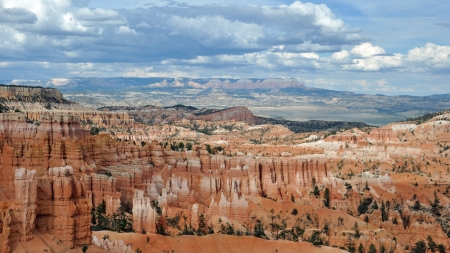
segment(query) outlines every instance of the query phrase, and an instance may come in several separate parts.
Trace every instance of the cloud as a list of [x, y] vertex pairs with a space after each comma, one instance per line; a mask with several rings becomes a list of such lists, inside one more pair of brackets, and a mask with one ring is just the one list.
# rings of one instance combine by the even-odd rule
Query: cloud
[[382, 79], [380, 80], [375, 81], [377, 82], [378, 86], [382, 86], [381, 87], [386, 85], [387, 84], [389, 83], [385, 80], [387, 79]]
[[370, 43], [366, 42], [359, 45], [354, 46], [350, 51], [344, 50], [332, 54], [330, 58], [330, 63], [340, 66], [343, 70], [359, 71], [374, 72], [379, 71], [396, 70], [418, 72], [425, 72], [430, 71], [435, 72], [450, 70], [450, 46], [442, 46], [431, 43], [427, 43], [424, 47], [416, 47], [408, 51], [406, 55], [395, 53], [388, 53], [382, 48], [378, 46], [374, 46]]
[[75, 10], [75, 17], [85, 24], [89, 26], [109, 25], [116, 26], [126, 24], [126, 18], [121, 15], [117, 11], [108, 9], [97, 8], [95, 9], [90, 9], [85, 7]]
[[403, 62], [402, 60], [402, 56], [400, 55], [397, 55], [393, 56], [374, 56], [369, 58], [363, 59], [354, 59], [351, 64], [342, 66], [345, 70], [350, 70], [375, 71], [386, 70], [402, 67]]
[[[17, 38], [22, 38], [20, 46], [12, 47], [14, 55], [20, 52], [20, 60], [27, 58], [37, 61], [59, 62], [63, 61], [94, 62], [146, 62], [157, 63], [163, 60], [177, 59], [184, 60], [195, 59], [200, 56], [241, 55], [255, 53], [265, 54], [267, 50], [283, 46], [279, 53], [307, 53], [334, 52], [341, 49], [341, 46], [356, 43], [362, 40], [357, 30], [348, 28], [342, 20], [337, 18], [327, 6], [297, 1], [289, 5], [269, 6], [226, 4], [193, 5], [183, 4], [156, 5], [151, 7], [114, 10], [105, 8], [88, 8], [88, 1], [50, 0], [0, 0], [1, 11], [10, 15], [0, 15], [0, 22], [11, 24], [3, 27], [4, 34], [0, 33], [5, 45], [17, 43]], [[282, 60], [275, 63], [294, 65], [290, 60]], [[0, 51], [0, 57], [5, 57], [8, 53]], [[77, 58], [72, 54], [65, 52], [77, 52]], [[283, 58], [270, 54], [272, 58]], [[272, 65], [268, 59], [266, 66]]]
[[449, 27], [450, 27], [450, 23], [436, 23], [436, 25], [440, 26]]
[[367, 58], [374, 55], [384, 54], [385, 52], [386, 51], [382, 48], [378, 46], [374, 46], [370, 43], [368, 42], [364, 42], [366, 43], [363, 43], [354, 47], [351, 51], [352, 54], [358, 55], [364, 58]]
[[74, 58], [78, 57], [78, 53], [70, 51], [68, 52], [66, 51], [64, 52], [66, 56], [70, 58]]
[[201, 45], [209, 47], [221, 47], [240, 48], [244, 49], [251, 48], [260, 48], [257, 41], [265, 36], [264, 29], [258, 25], [228, 20], [221, 16], [201, 16], [194, 18], [187, 18], [176, 16], [168, 18], [166, 25], [172, 30], [172, 34], [184, 34], [199, 42]]
[[424, 47], [417, 47], [410, 50], [407, 55], [406, 58], [413, 66], [418, 67], [418, 71], [423, 71], [424, 67], [432, 69], [450, 69], [450, 46], [442, 46], [431, 43], [427, 43]]
[[330, 62], [333, 64], [339, 65], [340, 64], [347, 64], [351, 63], [350, 54], [350, 52], [346, 50], [341, 50], [340, 52], [336, 52], [332, 54], [330, 58]]
[[120, 34], [128, 34], [135, 35], [137, 34], [135, 30], [130, 28], [131, 27], [125, 26], [121, 26], [119, 27], [118, 27], [116, 32]]
[[367, 80], [355, 80], [354, 82], [358, 84], [360, 86], [364, 88], [368, 88], [370, 85]]
[[6, 8], [6, 9], [1, 6], [0, 7], [0, 23], [34, 23], [38, 20], [37, 19], [36, 15], [32, 12], [26, 9], [13, 7], [14, 8]]

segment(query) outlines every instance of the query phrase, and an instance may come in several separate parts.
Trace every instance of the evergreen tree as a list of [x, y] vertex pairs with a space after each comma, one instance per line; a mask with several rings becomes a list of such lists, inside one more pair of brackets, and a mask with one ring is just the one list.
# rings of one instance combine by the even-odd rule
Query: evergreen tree
[[369, 250], [368, 253], [377, 253], [377, 252], [376, 248], [374, 244], [372, 244], [369, 246]]
[[367, 179], [366, 181], [364, 190], [367, 191], [369, 191], [370, 190]]
[[433, 240], [431, 236], [429, 235], [427, 238], [428, 243], [428, 247], [430, 248], [432, 252], [436, 252], [434, 251], [436, 250], [438, 246], [437, 245]]
[[312, 184], [312, 186], [316, 186], [316, 181], [315, 177], [313, 177], [311, 182]]
[[267, 236], [264, 231], [265, 230], [263, 225], [262, 224], [260, 220], [257, 220], [257, 222], [254, 228], [254, 231], [253, 236], [260, 238], [267, 239]]
[[97, 220], [96, 211], [95, 207], [92, 207], [91, 212], [91, 221], [92, 225], [96, 225], [97, 224]]
[[309, 240], [312, 244], [316, 246], [323, 245], [323, 242], [320, 236], [320, 233], [317, 231], [313, 231], [313, 232]]
[[105, 200], [102, 200], [102, 202], [97, 208], [97, 212], [100, 214], [106, 214], [106, 204]]
[[205, 221], [204, 215], [202, 212], [199, 216], [199, 226], [197, 230], [197, 235], [202, 236], [202, 235], [206, 235], [207, 229]]
[[208, 144], [206, 144], [206, 149], [210, 155], [211, 154], [213, 153], [210, 145]]
[[330, 192], [329, 188], [326, 188], [324, 192], [324, 203], [325, 207], [330, 208]]
[[416, 211], [420, 210], [421, 209], [421, 205], [420, 205], [419, 201], [416, 201], [414, 204], [413, 208], [412, 209]]
[[356, 253], [356, 249], [354, 245], [352, 244], [351, 244], [347, 246], [347, 251], [350, 253]]
[[372, 206], [372, 207], [374, 210], [378, 210], [378, 205], [376, 201], [375, 200]]
[[365, 253], [365, 250], [363, 245], [362, 244], [361, 242], [358, 248], [358, 253]]
[[442, 244], [440, 244], [437, 246], [438, 248], [439, 253], [446, 253], [445, 248], [446, 247]]
[[382, 200], [381, 207], [382, 222], [383, 221], [387, 221], [389, 220], [388, 213], [386, 210], [386, 206], [385, 205], [384, 200]]
[[87, 245], [83, 245], [82, 250], [83, 253], [84, 253], [88, 250], [88, 246]]
[[417, 242], [413, 248], [411, 252], [412, 253], [425, 253], [427, 248], [426, 243], [422, 240], [418, 242]]
[[439, 216], [440, 214], [440, 209], [443, 207], [440, 205], [440, 201], [439, 198], [437, 196], [436, 190], [434, 193], [434, 201], [431, 203], [432, 213]]
[[318, 187], [316, 184], [316, 187], [315, 185], [312, 193], [314, 197], [315, 196], [317, 198], [321, 197], [320, 196], [320, 192]]
[[354, 226], [353, 227], [355, 232], [354, 236], [357, 238], [359, 238], [361, 236], [358, 224], [355, 220]]

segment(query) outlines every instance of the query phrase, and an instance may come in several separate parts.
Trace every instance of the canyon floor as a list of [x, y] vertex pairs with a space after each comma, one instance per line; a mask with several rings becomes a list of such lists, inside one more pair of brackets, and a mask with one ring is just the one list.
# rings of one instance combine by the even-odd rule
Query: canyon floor
[[90, 252], [336, 252], [344, 250], [350, 252], [445, 252], [450, 250], [450, 156], [450, 112], [444, 111], [380, 127], [362, 126], [348, 128], [328, 122], [312, 122], [326, 129], [309, 132], [295, 132], [283, 124], [261, 124], [253, 113], [244, 106], [221, 110], [199, 109], [182, 106], [168, 107], [110, 107], [97, 110], [66, 100], [57, 89], [17, 86], [0, 86], [1, 103], [0, 124], [0, 242], [3, 252], [82, 252], [84, 247]]

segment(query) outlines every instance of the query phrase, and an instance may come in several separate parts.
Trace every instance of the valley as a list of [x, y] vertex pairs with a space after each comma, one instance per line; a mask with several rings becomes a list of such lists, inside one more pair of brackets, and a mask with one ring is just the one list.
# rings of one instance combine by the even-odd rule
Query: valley
[[255, 115], [296, 121], [319, 120], [357, 122], [363, 122], [369, 125], [383, 126], [392, 122], [450, 108], [450, 95], [446, 94], [426, 96], [395, 96], [373, 95], [344, 91], [338, 91], [308, 87], [294, 79], [221, 79], [162, 78], [82, 78], [38, 80], [11, 80], [10, 84], [25, 85], [36, 85], [55, 88], [59, 89], [66, 98], [87, 107], [96, 108], [108, 106], [145, 106], [149, 105], [167, 107], [179, 104], [201, 108], [215, 108], [222, 109], [238, 106], [247, 106]]

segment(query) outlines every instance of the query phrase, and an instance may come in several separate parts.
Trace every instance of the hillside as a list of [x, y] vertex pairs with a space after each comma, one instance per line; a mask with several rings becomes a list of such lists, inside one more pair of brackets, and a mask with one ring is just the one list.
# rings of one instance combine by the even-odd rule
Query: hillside
[[138, 122], [149, 124], [172, 123], [177, 121], [188, 120], [221, 121], [242, 121], [254, 125], [268, 124], [285, 126], [290, 130], [295, 133], [322, 131], [334, 131], [342, 129], [358, 128], [371, 127], [365, 123], [359, 122], [331, 121], [320, 121], [316, 120], [302, 121], [294, 121], [255, 116], [247, 107], [241, 106], [223, 109], [212, 109], [202, 108], [200, 109], [190, 106], [177, 105], [169, 107], [146, 106], [138, 107], [103, 107], [98, 109], [101, 111], [115, 111], [126, 112]]

